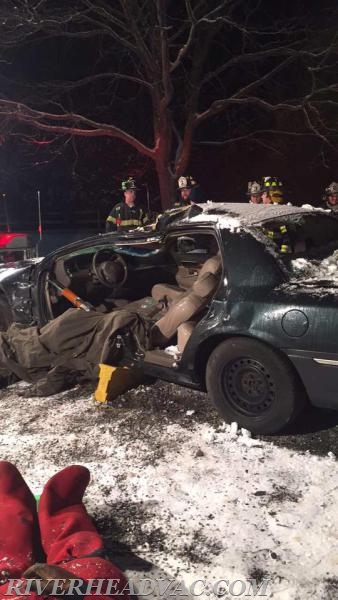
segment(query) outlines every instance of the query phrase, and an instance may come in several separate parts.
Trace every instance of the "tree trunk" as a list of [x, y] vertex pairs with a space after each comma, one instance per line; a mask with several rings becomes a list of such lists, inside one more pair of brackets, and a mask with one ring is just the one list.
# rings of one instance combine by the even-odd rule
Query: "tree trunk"
[[169, 170], [169, 159], [164, 156], [158, 156], [155, 161], [156, 167], [156, 171], [160, 190], [161, 202], [161, 206], [163, 211], [173, 207], [174, 203], [176, 199], [175, 190], [175, 181], [172, 176]]
[[158, 117], [155, 122], [155, 154], [154, 158], [159, 184], [162, 211], [172, 208], [175, 201], [175, 181], [170, 171], [170, 165], [172, 145], [172, 132], [170, 112], [162, 107], [160, 102], [157, 112]]
[[186, 123], [184, 135], [178, 156], [176, 157], [174, 175], [177, 178], [182, 175], [185, 175], [189, 164], [191, 153], [195, 122], [195, 115], [191, 114]]

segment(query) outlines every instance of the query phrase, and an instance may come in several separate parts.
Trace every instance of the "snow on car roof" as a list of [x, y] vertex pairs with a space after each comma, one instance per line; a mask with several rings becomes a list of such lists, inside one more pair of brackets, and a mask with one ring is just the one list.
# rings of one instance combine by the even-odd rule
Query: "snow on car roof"
[[233, 232], [234, 231], [241, 227], [241, 223], [239, 219], [229, 215], [225, 214], [220, 214], [208, 213], [204, 211], [192, 217], [187, 217], [179, 222], [182, 223], [186, 222], [193, 223], [204, 222], [202, 223], [210, 222], [215, 223], [222, 229], [228, 229]]
[[218, 223], [219, 227], [226, 229], [234, 230], [242, 226], [251, 226], [258, 225], [269, 220], [292, 215], [307, 214], [314, 210], [324, 212], [320, 209], [296, 207], [289, 205], [258, 205], [247, 203], [220, 203], [207, 201], [206, 203], [196, 205], [201, 211], [199, 214], [182, 219], [181, 222], [211, 222]]

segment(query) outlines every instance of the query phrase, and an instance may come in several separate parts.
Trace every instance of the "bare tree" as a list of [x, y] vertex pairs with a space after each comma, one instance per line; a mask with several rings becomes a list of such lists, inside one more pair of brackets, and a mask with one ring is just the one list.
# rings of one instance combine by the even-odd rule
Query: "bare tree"
[[[318, 14], [310, 11], [304, 14], [304, 2], [295, 0], [286, 15], [263, 0], [58, 0], [2, 0], [0, 11], [0, 45], [2, 49], [0, 114], [2, 133], [19, 122], [27, 135], [37, 129], [51, 136], [111, 137], [120, 139], [154, 162], [158, 177], [163, 209], [172, 205], [174, 180], [188, 168], [194, 140], [223, 142], [254, 135], [259, 131], [281, 131], [292, 134], [304, 133], [320, 137], [329, 145], [337, 134], [337, 99], [338, 87], [333, 75], [337, 57], [337, 20], [334, 1], [324, 3], [319, 31]], [[22, 72], [28, 56], [36, 65], [28, 64], [29, 76]]]

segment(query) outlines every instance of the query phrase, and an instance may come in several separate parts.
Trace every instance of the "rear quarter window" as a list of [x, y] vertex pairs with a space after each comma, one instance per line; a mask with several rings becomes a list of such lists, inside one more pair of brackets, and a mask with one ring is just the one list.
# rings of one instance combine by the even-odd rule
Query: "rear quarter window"
[[318, 213], [317, 211], [312, 214], [306, 215], [296, 215], [269, 221], [262, 226], [262, 231], [268, 241], [272, 243], [277, 253], [283, 257], [287, 265], [292, 269], [292, 261], [297, 258], [301, 258], [320, 261], [331, 256], [338, 247], [338, 218], [334, 216]]

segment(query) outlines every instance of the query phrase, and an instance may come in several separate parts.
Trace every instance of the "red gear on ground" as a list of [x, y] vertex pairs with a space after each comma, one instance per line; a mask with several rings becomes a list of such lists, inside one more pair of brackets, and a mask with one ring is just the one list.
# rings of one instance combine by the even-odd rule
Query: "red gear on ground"
[[36, 507], [36, 502], [34, 497], [17, 468], [7, 461], [0, 461], [0, 571], [3, 577], [5, 571], [10, 578], [17, 578], [31, 565], [34, 560], [33, 551], [34, 530], [37, 522]]
[[[126, 587], [127, 582], [123, 574], [114, 564], [98, 555], [104, 551], [103, 542], [95, 528], [82, 502], [83, 496], [90, 479], [89, 470], [81, 466], [70, 466], [55, 475], [47, 482], [40, 499], [38, 515], [43, 548], [46, 554], [48, 564], [58, 565], [65, 569], [77, 579], [84, 579], [84, 587], [89, 579], [119, 580], [115, 588], [120, 592]], [[21, 475], [15, 466], [5, 461], [0, 461], [0, 570], [2, 578], [21, 579], [25, 570], [35, 562], [34, 551], [37, 520], [35, 499]], [[0, 600], [9, 599], [7, 593], [9, 583], [0, 584]], [[93, 587], [93, 595], [98, 600], [116, 597], [113, 595], [105, 596], [106, 586], [102, 586], [102, 595], [96, 595]], [[29, 600], [40, 600], [39, 596], [33, 592], [28, 595]], [[14, 590], [11, 597], [18, 597]], [[122, 596], [129, 598], [126, 591]], [[83, 596], [88, 599], [93, 596]]]
[[102, 552], [104, 548], [102, 539], [95, 528], [82, 502], [84, 493], [89, 483], [90, 473], [84, 466], [71, 466], [65, 468], [50, 479], [46, 485], [40, 498], [38, 514], [43, 548], [47, 557], [47, 563], [57, 564], [73, 573], [78, 577], [85, 580], [98, 578], [120, 580], [116, 590], [122, 590], [128, 584], [121, 571], [109, 561], [97, 556], [89, 556]]

